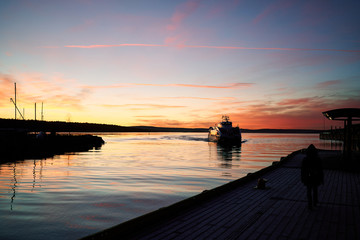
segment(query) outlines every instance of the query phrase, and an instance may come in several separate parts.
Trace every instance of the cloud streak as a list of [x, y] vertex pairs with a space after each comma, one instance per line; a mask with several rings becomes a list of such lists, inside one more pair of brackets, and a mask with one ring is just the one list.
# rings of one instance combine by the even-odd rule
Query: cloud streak
[[330, 81], [325, 81], [317, 84], [316, 87], [317, 88], [324, 89], [322, 88], [327, 88], [327, 87], [341, 84], [344, 81], [340, 80], [328, 80]]
[[212, 85], [205, 85], [187, 84], [136, 84], [136, 83], [133, 85], [146, 86], [151, 86], [170, 87], [181, 87], [200, 88], [206, 88], [225, 89], [231, 89], [245, 87], [250, 87], [255, 84], [251, 83], [233, 83], [226, 85], [218, 85], [220, 86]]
[[198, 8], [200, 0], [190, 0], [186, 2], [185, 3], [178, 6], [171, 18], [171, 23], [167, 25], [167, 30], [173, 31], [177, 29], [186, 18], [194, 12]]
[[186, 106], [172, 105], [153, 104], [103, 104], [99, 106], [110, 108], [130, 108], [134, 110], [146, 110], [157, 109], [176, 108], [183, 108]]
[[220, 101], [226, 101], [224, 100], [228, 101], [235, 100], [237, 99], [234, 97], [217, 97], [213, 98], [205, 97], [163, 97], [163, 99], [184, 99], [199, 100], [203, 100]]
[[164, 47], [168, 45], [158, 44], [126, 44], [126, 43], [124, 44], [106, 45], [67, 45], [63, 47], [70, 48], [103, 48], [120, 47]]
[[222, 89], [226, 89], [245, 88], [250, 87], [254, 85], [254, 83], [230, 83], [226, 85], [208, 85], [188, 84], [156, 84], [136, 83], [124, 83], [122, 84], [104, 85], [92, 86], [90, 85], [82, 86], [82, 88], [91, 89], [106, 89], [121, 88], [135, 86], [139, 86], [160, 87], [178, 87], [197, 88], [207, 88]]
[[21, 73], [13, 75], [4, 74], [0, 73], [0, 106], [12, 106], [9, 103], [9, 98], [14, 96], [14, 82], [17, 82], [18, 101], [21, 105], [32, 106], [34, 102], [40, 102], [45, 101], [48, 106], [59, 109], [75, 109], [77, 110], [84, 109], [85, 105], [83, 102], [92, 94], [91, 89], [78, 87], [70, 89], [63, 84], [74, 82], [72, 80], [66, 79], [61, 75], [46, 76], [39, 73]]
[[[268, 50], [291, 51], [316, 51], [339, 52], [343, 52], [360, 53], [360, 50], [342, 49], [331, 49], [309, 48], [289, 48], [267, 47], [252, 47], [230, 46], [221, 46], [199, 45], [191, 45], [179, 44], [174, 47], [178, 48], [194, 48], [213, 49], [236, 50]], [[175, 45], [161, 44], [133, 44], [125, 43], [127, 44], [104, 45], [65, 45], [64, 48], [81, 48], [85, 49], [100, 48], [124, 47], [173, 47]], [[43, 48], [48, 48], [47, 46]]]
[[5, 106], [9, 104], [9, 98], [12, 97], [13, 97], [14, 88], [14, 84], [15, 80], [12, 76], [5, 74], [4, 74], [0, 72], [0, 90], [1, 88], [0, 95], [0, 106]]
[[285, 0], [287, 1], [281, 0], [271, 4], [258, 15], [256, 17], [253, 21], [254, 24], [256, 24], [263, 20], [263, 19], [268, 17], [270, 15], [277, 13], [277, 12], [285, 10], [290, 7], [296, 2], [294, 1], [293, 1]]

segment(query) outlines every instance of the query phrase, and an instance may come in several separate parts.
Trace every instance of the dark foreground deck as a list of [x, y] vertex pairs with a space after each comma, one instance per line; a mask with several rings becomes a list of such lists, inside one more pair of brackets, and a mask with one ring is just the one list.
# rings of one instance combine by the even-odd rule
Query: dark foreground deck
[[[236, 182], [204, 193], [174, 205], [124, 223], [86, 238], [91, 239], [360, 239], [360, 173], [331, 169], [324, 169], [325, 184], [319, 187], [319, 207], [308, 211], [306, 197], [306, 189], [300, 181], [300, 163], [305, 154], [298, 152], [293, 154], [284, 162]], [[257, 178], [261, 176], [268, 179], [266, 190], [255, 189]], [[324, 162], [328, 159], [333, 160], [339, 156], [338, 152], [325, 151], [320, 154]]]

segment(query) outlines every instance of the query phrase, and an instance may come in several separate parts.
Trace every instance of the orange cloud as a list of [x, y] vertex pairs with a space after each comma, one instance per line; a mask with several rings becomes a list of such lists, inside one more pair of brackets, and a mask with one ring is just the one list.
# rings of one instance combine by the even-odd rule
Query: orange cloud
[[[242, 103], [237, 110], [233, 110], [230, 116], [234, 123], [238, 122], [241, 128], [257, 129], [262, 128], [278, 128], [287, 129], [291, 128], [296, 129], [296, 128], [303, 129], [324, 129], [324, 117], [321, 112], [333, 109], [350, 107], [356, 107], [360, 106], [360, 97], [333, 99], [335, 98], [320, 97], [316, 97], [302, 98], [284, 99], [276, 102], [272, 101], [264, 102], [262, 101], [255, 104], [250, 103]], [[343, 122], [335, 122], [333, 121], [327, 124], [341, 126]]]
[[142, 124], [142, 125], [146, 125], [168, 127], [182, 127], [184, 126], [184, 122], [176, 120], [167, 119], [161, 118], [156, 120], [152, 119], [146, 119], [148, 117], [144, 117], [145, 119], [138, 119], [136, 120]]
[[[6, 103], [0, 103], [2, 105], [9, 105], [9, 98], [14, 96], [14, 82], [17, 82], [18, 104], [26, 107], [32, 106], [36, 102], [42, 102], [44, 101], [47, 106], [63, 109], [83, 109], [83, 103], [91, 94], [91, 89], [83, 88], [80, 87], [76, 88], [73, 87], [76, 82], [71, 79], [66, 79], [62, 76], [58, 74], [51, 76], [45, 76], [39, 73], [21, 73], [13, 76], [0, 74], [0, 85], [1, 89], [0, 94], [1, 100], [6, 98]], [[72, 85], [71, 90], [65, 86], [70, 83]]]
[[0, 106], [4, 106], [9, 104], [10, 98], [11, 97], [13, 97], [14, 93], [14, 86], [15, 80], [12, 76], [5, 74], [0, 73]]

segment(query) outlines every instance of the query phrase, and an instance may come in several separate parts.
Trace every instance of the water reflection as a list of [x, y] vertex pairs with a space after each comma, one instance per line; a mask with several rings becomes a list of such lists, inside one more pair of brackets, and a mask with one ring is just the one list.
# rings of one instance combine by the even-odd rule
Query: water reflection
[[221, 166], [227, 168], [231, 168], [232, 166], [232, 161], [240, 161], [241, 149], [241, 143], [237, 144], [223, 143], [217, 143], [217, 152], [219, 159], [221, 162]]
[[10, 209], [12, 212], [13, 208], [13, 203], [16, 196], [17, 179], [16, 176], [16, 161], [13, 166], [13, 186], [11, 187], [13, 192], [12, 196], [11, 197]]
[[209, 158], [212, 163], [212, 166], [222, 171], [221, 174], [222, 177], [230, 178], [234, 178], [234, 170], [238, 174], [240, 166], [241, 154], [241, 143], [235, 144], [210, 142], [208, 143], [209, 149]]
[[36, 179], [36, 160], [34, 159], [33, 174], [33, 181], [32, 190], [30, 191], [33, 191], [35, 187]]
[[[313, 142], [317, 148], [333, 148], [335, 144], [325, 145], [319, 140], [317, 135], [246, 134], [247, 142], [240, 145], [226, 145], [206, 142], [206, 134], [185, 133], [128, 133], [122, 134], [103, 135], [107, 142], [100, 151], [96, 150], [75, 154], [62, 155], [42, 160], [29, 160], [0, 164], [0, 216], [7, 221], [0, 221], [0, 239], [64, 239], [64, 232], [73, 239], [79, 238], [165, 206], [236, 179], [267, 166], [293, 151], [306, 147]], [[18, 226], [22, 226], [22, 231], [14, 231]]]

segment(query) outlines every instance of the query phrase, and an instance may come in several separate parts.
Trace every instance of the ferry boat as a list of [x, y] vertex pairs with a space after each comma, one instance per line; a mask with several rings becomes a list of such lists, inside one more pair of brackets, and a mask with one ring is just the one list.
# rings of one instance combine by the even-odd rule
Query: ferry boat
[[222, 121], [214, 126], [209, 128], [208, 139], [213, 142], [234, 142], [241, 143], [242, 139], [241, 132], [239, 127], [233, 127], [231, 121], [229, 121], [229, 116], [225, 115], [223, 116], [222, 117]]

